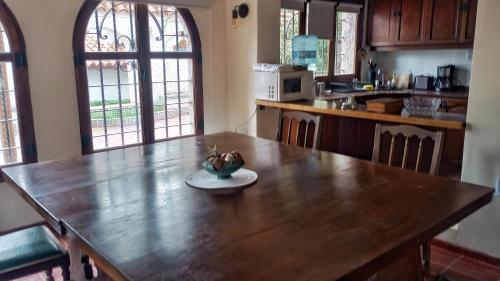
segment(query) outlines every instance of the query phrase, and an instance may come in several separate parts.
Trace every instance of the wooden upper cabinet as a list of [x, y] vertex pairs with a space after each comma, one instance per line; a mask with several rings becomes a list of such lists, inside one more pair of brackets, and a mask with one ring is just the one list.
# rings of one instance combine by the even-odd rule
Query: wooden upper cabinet
[[477, 10], [478, 0], [463, 0], [461, 7], [462, 14], [461, 31], [462, 29], [460, 40], [462, 42], [471, 43], [474, 41], [476, 22]]
[[416, 48], [451, 47], [470, 47], [474, 39], [476, 17], [478, 0], [369, 0], [369, 10], [367, 36], [367, 44], [376, 48], [395, 48], [412, 46]]
[[394, 10], [397, 0], [376, 0], [370, 2], [369, 29], [368, 39], [372, 46], [379, 46], [390, 45], [394, 44], [395, 25], [394, 14]]
[[427, 9], [428, 16], [428, 30], [426, 40], [429, 43], [457, 43], [459, 40], [459, 34], [461, 9], [460, 9], [462, 0], [427, 0], [429, 1]]
[[396, 25], [397, 29], [396, 36], [396, 42], [403, 44], [424, 44], [423, 29], [423, 10], [424, 0], [400, 0], [400, 5], [395, 14], [396, 16]]

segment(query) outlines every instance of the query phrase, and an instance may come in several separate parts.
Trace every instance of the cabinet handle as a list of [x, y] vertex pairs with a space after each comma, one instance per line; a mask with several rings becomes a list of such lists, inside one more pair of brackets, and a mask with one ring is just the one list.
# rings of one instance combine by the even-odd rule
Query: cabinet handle
[[394, 14], [395, 17], [400, 17], [401, 15], [401, 11], [395, 11]]

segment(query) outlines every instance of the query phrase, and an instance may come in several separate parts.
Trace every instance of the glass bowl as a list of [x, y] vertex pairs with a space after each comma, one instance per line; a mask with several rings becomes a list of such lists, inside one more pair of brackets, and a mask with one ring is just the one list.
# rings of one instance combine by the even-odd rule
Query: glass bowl
[[404, 108], [402, 114], [404, 116], [422, 116], [427, 117], [434, 116], [440, 107], [442, 100], [441, 98], [421, 97], [413, 97], [409, 98], [406, 98], [403, 100], [404, 104]]

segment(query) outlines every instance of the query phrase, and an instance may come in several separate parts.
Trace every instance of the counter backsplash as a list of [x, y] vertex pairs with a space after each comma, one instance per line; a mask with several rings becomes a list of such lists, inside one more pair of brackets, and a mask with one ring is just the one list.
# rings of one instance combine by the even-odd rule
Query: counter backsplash
[[[469, 86], [472, 61], [467, 58], [469, 50], [465, 49], [448, 49], [444, 50], [423, 50], [405, 51], [383, 52], [371, 52], [370, 56], [374, 59], [379, 66], [387, 73], [407, 73], [411, 69], [413, 76], [429, 74], [436, 76], [437, 66], [451, 64], [456, 66], [455, 83], [457, 85]], [[367, 66], [363, 65], [361, 76], [362, 81], [366, 81], [368, 74]]]

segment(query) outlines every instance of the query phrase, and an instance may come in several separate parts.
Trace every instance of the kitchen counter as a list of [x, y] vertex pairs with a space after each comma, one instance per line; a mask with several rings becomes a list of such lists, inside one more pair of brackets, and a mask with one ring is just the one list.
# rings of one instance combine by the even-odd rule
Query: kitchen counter
[[[433, 117], [406, 117], [396, 114], [377, 113], [367, 111], [365, 105], [360, 104], [357, 110], [343, 110], [335, 108], [335, 104], [329, 101], [316, 99], [318, 100], [308, 101], [284, 102], [283, 103], [260, 100], [256, 100], [256, 104], [259, 106], [288, 110], [292, 110], [324, 115], [362, 119], [402, 124], [422, 126], [435, 128], [464, 130], [466, 123], [466, 114], [450, 113], [439, 113]], [[346, 94], [349, 96], [358, 95], [358, 93], [354, 94]], [[374, 96], [374, 93], [369, 94]]]

